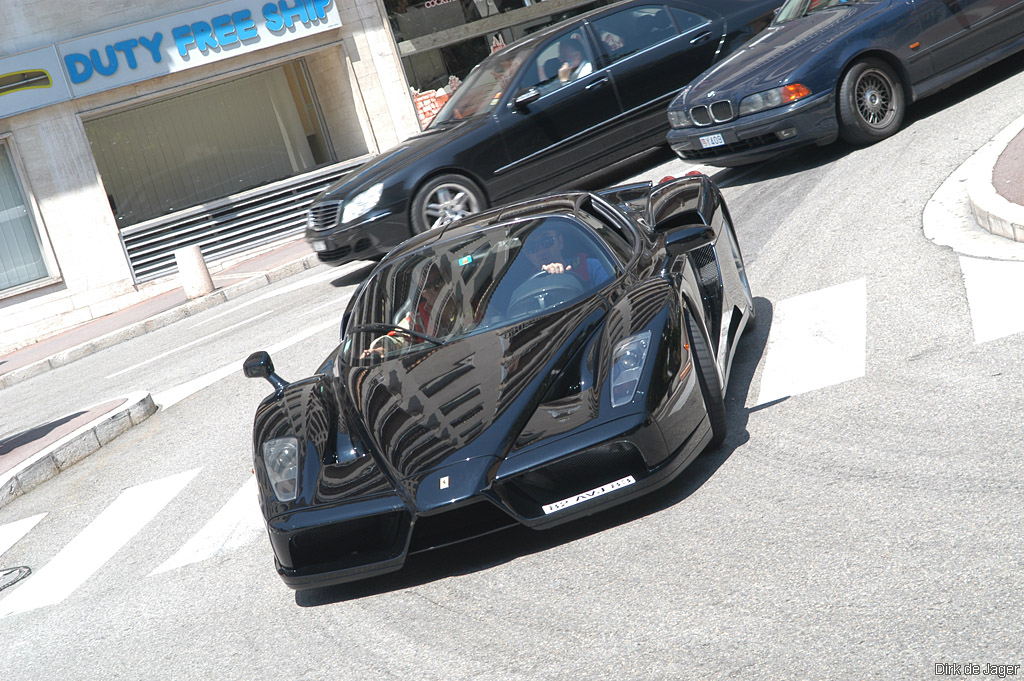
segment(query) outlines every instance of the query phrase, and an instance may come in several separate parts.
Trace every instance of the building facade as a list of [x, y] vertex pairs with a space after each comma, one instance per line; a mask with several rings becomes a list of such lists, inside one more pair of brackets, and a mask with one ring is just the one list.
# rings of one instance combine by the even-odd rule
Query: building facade
[[575, 0], [158, 0], [38, 0], [6, 4], [0, 24], [0, 352], [10, 351], [179, 286], [173, 250], [198, 243], [212, 269], [302, 233], [306, 205], [323, 188], [362, 161], [417, 132], [448, 93], [486, 53], [537, 28], [594, 6]]

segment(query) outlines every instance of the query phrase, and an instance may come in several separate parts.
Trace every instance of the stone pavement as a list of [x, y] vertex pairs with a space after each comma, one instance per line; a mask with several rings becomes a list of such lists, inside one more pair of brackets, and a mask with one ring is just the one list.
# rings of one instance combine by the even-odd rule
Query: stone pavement
[[[924, 234], [933, 241], [965, 255], [998, 260], [1024, 260], [1024, 115], [969, 159], [937, 190], [924, 212]], [[216, 290], [210, 295], [189, 301], [180, 288], [0, 357], [0, 400], [5, 388], [59, 366], [63, 366], [99, 350], [172, 323], [190, 315], [318, 265], [318, 259], [304, 240], [288, 243], [213, 275]], [[141, 392], [103, 404], [93, 406], [0, 440], [0, 506], [90, 454], [157, 410], [149, 393]]]

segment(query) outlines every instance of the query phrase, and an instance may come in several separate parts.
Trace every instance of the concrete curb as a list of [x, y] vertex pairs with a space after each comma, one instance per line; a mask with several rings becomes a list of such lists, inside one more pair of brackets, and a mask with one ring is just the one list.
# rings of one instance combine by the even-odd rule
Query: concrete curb
[[[978, 214], [1013, 219], [1011, 208], [1019, 208], [997, 195], [992, 184], [992, 174], [996, 161], [1007, 145], [1024, 126], [1023, 116], [1001, 132], [960, 166], [940, 185], [926, 205], [922, 215], [924, 236], [938, 245], [948, 247], [960, 255], [984, 259], [1024, 262], [1024, 244], [981, 227]], [[988, 201], [987, 191], [1000, 201]]]
[[193, 300], [99, 337], [14, 370], [0, 376], [0, 390], [11, 386], [58, 367], [63, 366], [101, 350], [168, 325], [251, 292], [287, 277], [319, 265], [318, 257], [313, 253], [263, 274], [259, 274], [217, 290], [210, 294]]
[[1002, 131], [987, 144], [980, 149], [968, 162], [974, 172], [969, 172], [967, 180], [967, 191], [975, 221], [983, 228], [996, 235], [1019, 242], [1024, 242], [1024, 206], [1017, 205], [1007, 200], [998, 193], [993, 184], [993, 172], [1000, 155], [1024, 128], [1024, 115]]
[[149, 392], [141, 391], [123, 397], [127, 401], [117, 408], [80, 427], [19, 464], [0, 476], [0, 508], [6, 504], [101, 448], [117, 437], [145, 420], [155, 412], [157, 408]]

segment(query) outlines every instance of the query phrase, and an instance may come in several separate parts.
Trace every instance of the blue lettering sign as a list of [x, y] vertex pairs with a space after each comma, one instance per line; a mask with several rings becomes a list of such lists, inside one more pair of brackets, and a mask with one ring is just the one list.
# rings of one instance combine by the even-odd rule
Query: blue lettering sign
[[190, 26], [180, 26], [173, 28], [171, 32], [178, 50], [179, 55], [184, 58], [188, 56], [188, 46], [195, 43]]
[[239, 42], [239, 39], [235, 32], [234, 26], [229, 15], [222, 15], [213, 18], [210, 23], [212, 27], [217, 41], [221, 47]]
[[125, 56], [125, 60], [131, 70], [137, 69], [137, 62], [134, 55], [134, 48], [140, 44], [138, 40], [132, 39], [115, 43], [114, 49], [121, 52]]
[[244, 10], [232, 14], [231, 19], [235, 26], [237, 36], [244, 42], [244, 41], [258, 38], [258, 30], [249, 10]]
[[113, 46], [108, 45], [104, 48], [108, 60], [108, 64], [103, 64], [101, 57], [96, 49], [90, 50], [90, 60], [95, 70], [102, 75], [107, 76], [111, 76], [117, 71], [118, 65], [118, 61]]
[[213, 49], [219, 47], [213, 36], [212, 26], [205, 22], [198, 22], [192, 24], [191, 28], [195, 36], [196, 47], [201, 51], [205, 52], [209, 49]]
[[71, 53], [64, 56], [65, 67], [73, 84], [79, 84], [85, 82], [92, 76], [93, 70], [92, 64], [87, 56], [77, 53]]
[[282, 30], [285, 26], [284, 20], [279, 12], [278, 6], [274, 4], [268, 3], [263, 6], [262, 13], [265, 20], [265, 24], [267, 29], [272, 32], [277, 32]]
[[294, 6], [289, 7], [287, 0], [279, 0], [278, 4], [281, 10], [284, 20], [285, 25], [289, 28], [293, 27], [296, 20], [306, 23], [310, 20], [303, 0], [294, 0]]
[[139, 43], [149, 51], [153, 59], [154, 63], [160, 63], [162, 59], [162, 54], [160, 51], [160, 47], [162, 40], [162, 33], [156, 32], [151, 40], [143, 36], [139, 36]]

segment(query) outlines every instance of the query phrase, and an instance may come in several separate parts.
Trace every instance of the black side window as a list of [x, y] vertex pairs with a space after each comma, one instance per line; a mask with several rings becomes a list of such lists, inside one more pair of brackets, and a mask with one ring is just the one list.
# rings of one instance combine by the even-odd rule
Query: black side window
[[593, 71], [594, 57], [592, 49], [581, 25], [577, 25], [565, 33], [552, 40], [536, 51], [523, 67], [523, 75], [519, 85], [520, 90], [535, 87], [546, 93], [557, 89], [589, 74]]
[[709, 19], [703, 16], [680, 8], [672, 7], [671, 12], [680, 33], [685, 34], [710, 23]]
[[[591, 22], [599, 41], [602, 50], [611, 64], [632, 54], [664, 41], [677, 35], [677, 30], [664, 6], [656, 5], [635, 7], [602, 17]], [[691, 14], [680, 10], [681, 13]]]

